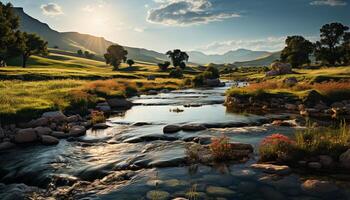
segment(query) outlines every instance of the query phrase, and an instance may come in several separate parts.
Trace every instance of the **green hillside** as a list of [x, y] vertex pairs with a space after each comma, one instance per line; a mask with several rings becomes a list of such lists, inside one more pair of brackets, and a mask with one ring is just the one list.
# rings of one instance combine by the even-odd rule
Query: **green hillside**
[[264, 66], [268, 66], [273, 62], [276, 60], [280, 59], [280, 56], [281, 52], [275, 52], [268, 56], [260, 58], [255, 60], [242, 62], [236, 62], [233, 64], [239, 67], [253, 67]]
[[[61, 33], [50, 28], [47, 24], [43, 23], [36, 19], [28, 15], [24, 12], [23, 8], [15, 8], [15, 13], [19, 16], [20, 20], [20, 30], [31, 33], [35, 33], [39, 35], [46, 40], [51, 48], [57, 46], [61, 49], [69, 51], [86, 50], [101, 56], [106, 52], [107, 47], [114, 43], [107, 40], [102, 37], [98, 37], [86, 34], [83, 34], [75, 32], [65, 32]], [[129, 47], [124, 47], [128, 52], [128, 58], [131, 59], [149, 62], [156, 63], [162, 62], [169, 59], [164, 54], [149, 50], [145, 49]]]

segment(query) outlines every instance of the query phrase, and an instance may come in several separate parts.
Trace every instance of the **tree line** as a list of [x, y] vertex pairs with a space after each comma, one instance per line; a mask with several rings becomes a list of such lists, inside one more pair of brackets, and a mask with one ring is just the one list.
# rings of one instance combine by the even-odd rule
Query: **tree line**
[[281, 53], [281, 61], [290, 63], [294, 67], [299, 67], [305, 64], [311, 64], [310, 56], [313, 55], [316, 61], [321, 64], [330, 66], [339, 65], [350, 65], [350, 36], [349, 27], [344, 25], [340, 23], [331, 23], [329, 24], [325, 24], [320, 30], [320, 40], [313, 43], [306, 39], [302, 36], [288, 36], [285, 42], [286, 46]]
[[38, 36], [39, 35], [19, 31], [19, 20], [18, 16], [14, 13], [12, 4], [8, 3], [4, 4], [0, 1], [0, 67], [5, 66], [9, 59], [15, 58], [21, 56], [22, 58], [22, 66], [26, 67], [29, 57], [33, 55], [46, 55], [48, 52], [47, 47], [48, 43]]

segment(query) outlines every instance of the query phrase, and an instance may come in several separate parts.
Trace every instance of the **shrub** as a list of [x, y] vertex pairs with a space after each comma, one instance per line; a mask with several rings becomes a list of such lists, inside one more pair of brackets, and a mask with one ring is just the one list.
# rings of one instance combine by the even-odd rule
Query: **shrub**
[[230, 144], [229, 138], [226, 137], [226, 136], [222, 136], [217, 138], [212, 139], [212, 143], [210, 144], [210, 148], [213, 158], [218, 161], [223, 161], [232, 159], [232, 144]]
[[295, 145], [295, 142], [288, 137], [281, 134], [274, 134], [265, 138], [261, 143], [259, 147], [260, 159], [263, 161], [286, 161], [293, 153]]
[[206, 71], [209, 76], [210, 73], [210, 76], [208, 77], [205, 78], [214, 79], [220, 78], [220, 74], [218, 69], [212, 66], [209, 66], [206, 70]]
[[92, 111], [91, 114], [91, 120], [92, 124], [104, 123], [106, 120], [106, 119], [103, 112], [101, 111]]
[[169, 77], [172, 78], [183, 78], [183, 72], [180, 68], [176, 68], [176, 69], [171, 70], [169, 74]]
[[194, 86], [197, 87], [202, 86], [204, 83], [204, 78], [203, 74], [198, 74], [200, 75], [195, 76], [192, 81]]

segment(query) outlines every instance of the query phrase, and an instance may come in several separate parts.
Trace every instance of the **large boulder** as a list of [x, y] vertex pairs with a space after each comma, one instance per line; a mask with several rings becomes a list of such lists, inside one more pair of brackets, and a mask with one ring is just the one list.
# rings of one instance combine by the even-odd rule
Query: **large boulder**
[[339, 160], [340, 164], [344, 167], [348, 169], [350, 169], [350, 149], [348, 150], [342, 154], [340, 155]]
[[69, 134], [69, 135], [73, 137], [77, 137], [82, 136], [86, 134], [86, 128], [83, 126], [74, 126], [70, 129]]
[[59, 142], [60, 141], [56, 138], [52, 136], [46, 135], [42, 135], [41, 138], [41, 142], [45, 145], [57, 145]]
[[106, 102], [101, 103], [97, 104], [96, 109], [99, 109], [97, 110], [101, 111], [105, 113], [108, 113], [112, 111], [110, 110], [112, 110], [110, 105]]
[[298, 80], [294, 77], [290, 77], [285, 79], [284, 78], [283, 83], [288, 86], [293, 86], [297, 84], [298, 82]]
[[46, 118], [52, 121], [59, 122], [63, 122], [67, 120], [67, 117], [60, 111], [53, 111], [49, 112], [46, 112], [41, 115], [43, 116], [41, 117]]
[[50, 134], [50, 135], [56, 138], [63, 139], [61, 138], [66, 138], [70, 137], [70, 135], [66, 133], [58, 131], [55, 131]]
[[133, 104], [129, 101], [123, 98], [115, 98], [113, 99], [108, 99], [107, 102], [110, 107], [115, 108], [120, 108], [127, 109], [131, 108]]
[[292, 72], [292, 67], [291, 65], [287, 63], [279, 62], [278, 61], [273, 63], [272, 63], [270, 67], [271, 67], [272, 70], [274, 70], [278, 71], [280, 75], [286, 74], [290, 74], [294, 72]]
[[36, 131], [37, 135], [41, 136], [42, 135], [48, 135], [52, 133], [52, 130], [48, 127], [43, 127], [39, 126], [41, 127], [36, 127], [34, 130]]
[[269, 76], [275, 76], [280, 75], [279, 71], [275, 70], [273, 70], [266, 72], [266, 74], [264, 75]]
[[26, 129], [22, 129], [17, 132], [14, 137], [14, 142], [17, 143], [21, 144], [24, 143], [32, 143], [38, 141], [38, 137], [35, 130], [32, 128], [28, 128]]
[[26, 127], [34, 127], [43, 126], [47, 126], [49, 123], [49, 119], [44, 117], [43, 117], [30, 121]]
[[164, 127], [163, 130], [164, 133], [175, 133], [181, 130], [181, 127], [177, 125], [168, 125]]

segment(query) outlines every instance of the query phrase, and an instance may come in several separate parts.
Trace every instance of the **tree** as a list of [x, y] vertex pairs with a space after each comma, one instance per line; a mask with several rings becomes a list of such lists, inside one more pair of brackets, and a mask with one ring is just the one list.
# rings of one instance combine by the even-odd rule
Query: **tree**
[[178, 66], [176, 69], [172, 69], [169, 74], [169, 77], [172, 78], [183, 78], [183, 72]]
[[349, 30], [349, 27], [345, 26], [340, 23], [330, 23], [332, 24], [327, 24], [323, 26], [320, 30], [321, 34], [320, 35], [321, 38], [319, 42], [316, 43], [316, 47], [315, 54], [317, 60], [320, 61], [327, 63], [331, 65], [335, 65], [337, 62], [341, 62], [341, 48], [339, 45], [346, 31]]
[[27, 63], [28, 58], [33, 55], [44, 55], [48, 54], [48, 52], [47, 48], [48, 42], [45, 41], [37, 35], [24, 32], [22, 35], [22, 39], [24, 43], [24, 47], [22, 50], [22, 67], [25, 68]]
[[301, 36], [288, 36], [285, 42], [287, 46], [282, 50], [281, 55], [281, 61], [290, 63], [293, 67], [298, 67], [304, 64], [309, 63], [311, 62], [309, 58], [310, 54], [312, 53], [314, 49], [314, 45], [312, 43]]
[[170, 66], [171, 63], [168, 61], [163, 62], [165, 63], [158, 63], [158, 66], [161, 71], [167, 71], [169, 66]]
[[5, 5], [1, 1], [0, 4], [0, 67], [6, 65], [6, 60], [13, 57], [20, 55], [20, 51], [23, 47], [23, 42], [20, 38], [21, 32], [18, 30], [19, 26], [19, 19], [17, 15], [13, 12], [13, 8], [12, 4], [9, 3]]
[[107, 52], [108, 53], [104, 54], [105, 61], [106, 59], [106, 64], [112, 65], [113, 66], [113, 70], [117, 70], [121, 63], [126, 61], [127, 57], [126, 57], [128, 53], [122, 46], [118, 45], [112, 45], [107, 48]]
[[186, 63], [184, 62], [188, 62], [189, 58], [188, 54], [186, 52], [182, 52], [180, 49], [176, 49], [172, 51], [168, 51], [166, 54], [171, 60], [173, 64], [174, 67], [181, 67], [179, 68], [184, 69], [186, 67]]
[[134, 60], [130, 59], [128, 59], [126, 63], [131, 67], [133, 67], [131, 66], [135, 64]]
[[349, 65], [350, 63], [350, 32], [348, 32], [344, 34], [342, 48], [342, 59], [343, 63]]
[[78, 55], [81, 56], [83, 55], [83, 52], [80, 48], [77, 52]]

